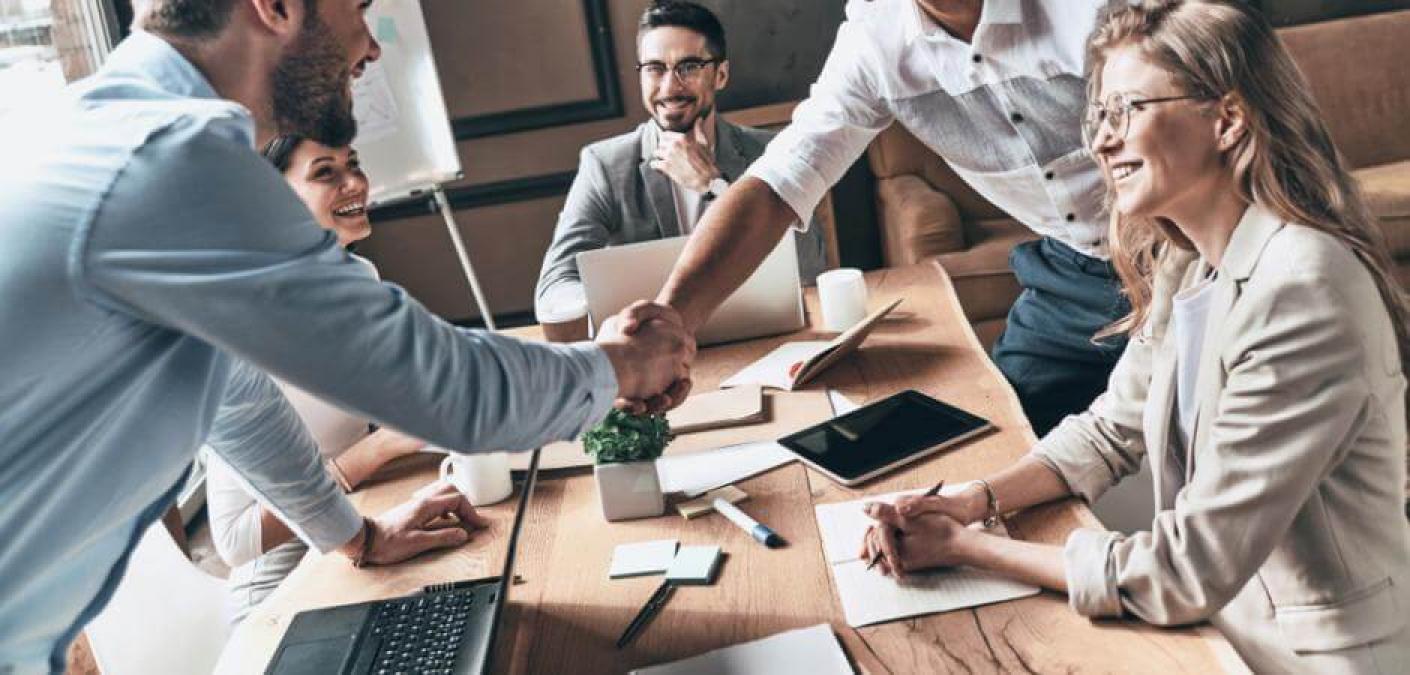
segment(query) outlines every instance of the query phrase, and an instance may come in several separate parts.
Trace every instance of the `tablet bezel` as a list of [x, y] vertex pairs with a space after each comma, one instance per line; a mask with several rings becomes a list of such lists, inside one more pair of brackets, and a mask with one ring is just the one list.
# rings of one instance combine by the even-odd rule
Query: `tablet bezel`
[[[802, 429], [778, 439], [778, 443], [804, 463], [842, 485], [850, 487], [857, 485], [902, 466], [930, 456], [961, 442], [993, 429], [993, 424], [988, 420], [936, 399], [916, 390], [905, 390], [868, 404], [850, 412]], [[899, 397], [910, 399], [924, 406], [959, 417], [975, 426], [971, 429], [932, 445], [917, 448], [900, 457], [880, 466], [873, 468], [854, 478], [848, 478], [813, 460], [811, 454], [802, 449], [796, 438], [819, 432], [821, 428], [863, 413], [868, 409]]]

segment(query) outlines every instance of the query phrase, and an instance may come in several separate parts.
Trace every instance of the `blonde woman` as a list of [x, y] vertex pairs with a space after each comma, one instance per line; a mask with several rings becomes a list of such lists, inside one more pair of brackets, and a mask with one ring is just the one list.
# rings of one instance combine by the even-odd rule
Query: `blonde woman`
[[[1405, 519], [1407, 306], [1403, 293], [1392, 279], [1385, 241], [1360, 198], [1297, 69], [1263, 17], [1243, 5], [1215, 0], [1173, 0], [1112, 9], [1088, 42], [1089, 140], [1111, 190], [1113, 253], [1133, 312], [1112, 328], [1133, 336], [1105, 391], [1085, 413], [1066, 419], [1019, 463], [950, 497], [920, 498], [870, 509], [879, 522], [863, 541], [863, 555], [881, 554], [883, 574], [957, 563], [987, 569], [1067, 593], [1073, 610], [1092, 617], [1132, 614], [1158, 626], [1213, 621], [1256, 672], [1410, 672], [1410, 530]], [[994, 537], [962, 525], [1073, 494], [1091, 501], [1138, 467], [1144, 455], [1151, 461], [1157, 514], [1149, 532], [1127, 535], [1077, 529], [1061, 548]]]

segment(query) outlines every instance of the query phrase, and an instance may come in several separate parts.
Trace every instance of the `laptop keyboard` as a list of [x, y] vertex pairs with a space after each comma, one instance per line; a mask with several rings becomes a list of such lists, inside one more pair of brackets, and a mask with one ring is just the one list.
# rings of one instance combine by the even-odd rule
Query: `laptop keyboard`
[[370, 672], [379, 675], [409, 674], [450, 675], [470, 618], [474, 610], [476, 588], [466, 588], [381, 602], [372, 619], [370, 637], [380, 644]]

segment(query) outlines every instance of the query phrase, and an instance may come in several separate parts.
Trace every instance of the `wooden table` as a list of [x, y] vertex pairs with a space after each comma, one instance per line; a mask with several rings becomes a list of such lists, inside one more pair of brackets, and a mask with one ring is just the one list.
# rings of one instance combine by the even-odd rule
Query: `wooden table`
[[[1212, 629], [1161, 630], [1134, 620], [1089, 621], [1070, 611], [1063, 596], [1048, 592], [1017, 601], [853, 629], [846, 626], [820, 546], [813, 505], [929, 485], [941, 476], [955, 483], [989, 474], [1023, 455], [1035, 440], [1011, 390], [984, 353], [962, 313], [947, 276], [935, 265], [919, 265], [867, 273], [872, 307], [902, 296], [906, 300], [872, 335], [861, 350], [833, 367], [801, 394], [776, 392], [771, 397], [814, 396], [827, 385], [862, 403], [911, 387], [991, 419], [999, 430], [855, 489], [844, 488], [795, 462], [739, 484], [750, 496], [746, 509], [790, 542], [783, 550], [766, 549], [717, 515], [687, 521], [675, 515], [609, 525], [600, 517], [592, 474], [580, 471], [547, 475], [539, 483], [526, 519], [515, 569], [524, 582], [512, 587], [497, 650], [496, 672], [617, 673], [809, 625], [830, 623], [859, 671], [872, 673], [1005, 672], [1211, 672], [1244, 670], [1236, 655]], [[282, 586], [235, 631], [217, 673], [261, 673], [294, 613], [305, 609], [407, 594], [428, 583], [498, 574], [515, 500], [483, 509], [497, 523], [492, 530], [459, 549], [427, 555], [402, 565], [357, 570], [339, 555], [307, 557]], [[720, 544], [728, 555], [714, 586], [681, 588], [654, 622], [626, 649], [616, 650], [615, 639], [660, 581], [655, 577], [608, 581], [606, 571], [615, 544], [656, 538], [677, 538], [684, 544]], [[1007, 521], [1016, 538], [1061, 545], [1072, 528], [1101, 526], [1081, 502], [1069, 500], [1029, 510]], [[718, 382], [783, 341], [815, 337], [808, 332], [702, 350], [693, 373], [698, 391], [713, 390]], [[373, 513], [392, 507], [435, 476], [434, 462], [422, 458], [391, 467], [379, 481], [353, 496], [361, 511]], [[776, 405], [774, 424], [716, 432], [716, 439], [755, 440], [760, 428], [773, 432], [801, 407]], [[809, 315], [817, 320], [815, 291], [808, 289]], [[798, 419], [798, 428], [817, 420]]]

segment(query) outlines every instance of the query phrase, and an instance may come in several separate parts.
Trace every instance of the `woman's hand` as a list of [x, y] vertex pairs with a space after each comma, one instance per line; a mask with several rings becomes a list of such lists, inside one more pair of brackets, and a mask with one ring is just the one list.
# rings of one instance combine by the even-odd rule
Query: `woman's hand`
[[[363, 561], [369, 564], [390, 564], [405, 560], [430, 550], [458, 546], [471, 540], [471, 531], [486, 528], [492, 523], [478, 514], [461, 493], [449, 484], [437, 482], [420, 491], [406, 502], [372, 519], [372, 540]], [[364, 535], [360, 533], [339, 550], [355, 560], [364, 548]]]
[[[880, 553], [879, 568], [884, 575], [901, 577], [909, 572], [942, 566], [965, 564], [964, 547], [967, 538], [978, 535], [953, 517], [940, 510], [921, 512], [912, 517], [903, 516], [894, 505], [879, 503], [867, 505], [867, 515], [878, 521], [865, 533], [860, 554], [868, 562]], [[946, 509], [952, 504], [944, 504]]]
[[987, 492], [978, 482], [969, 484], [955, 494], [933, 496], [913, 495], [903, 496], [895, 502], [896, 512], [903, 518], [913, 518], [929, 513], [944, 514], [964, 525], [983, 520], [988, 514], [988, 505]]
[[365, 446], [372, 448], [371, 452], [375, 452], [379, 466], [397, 458], [415, 453], [427, 446], [426, 442], [387, 427], [380, 427], [369, 435], [355, 447]]

